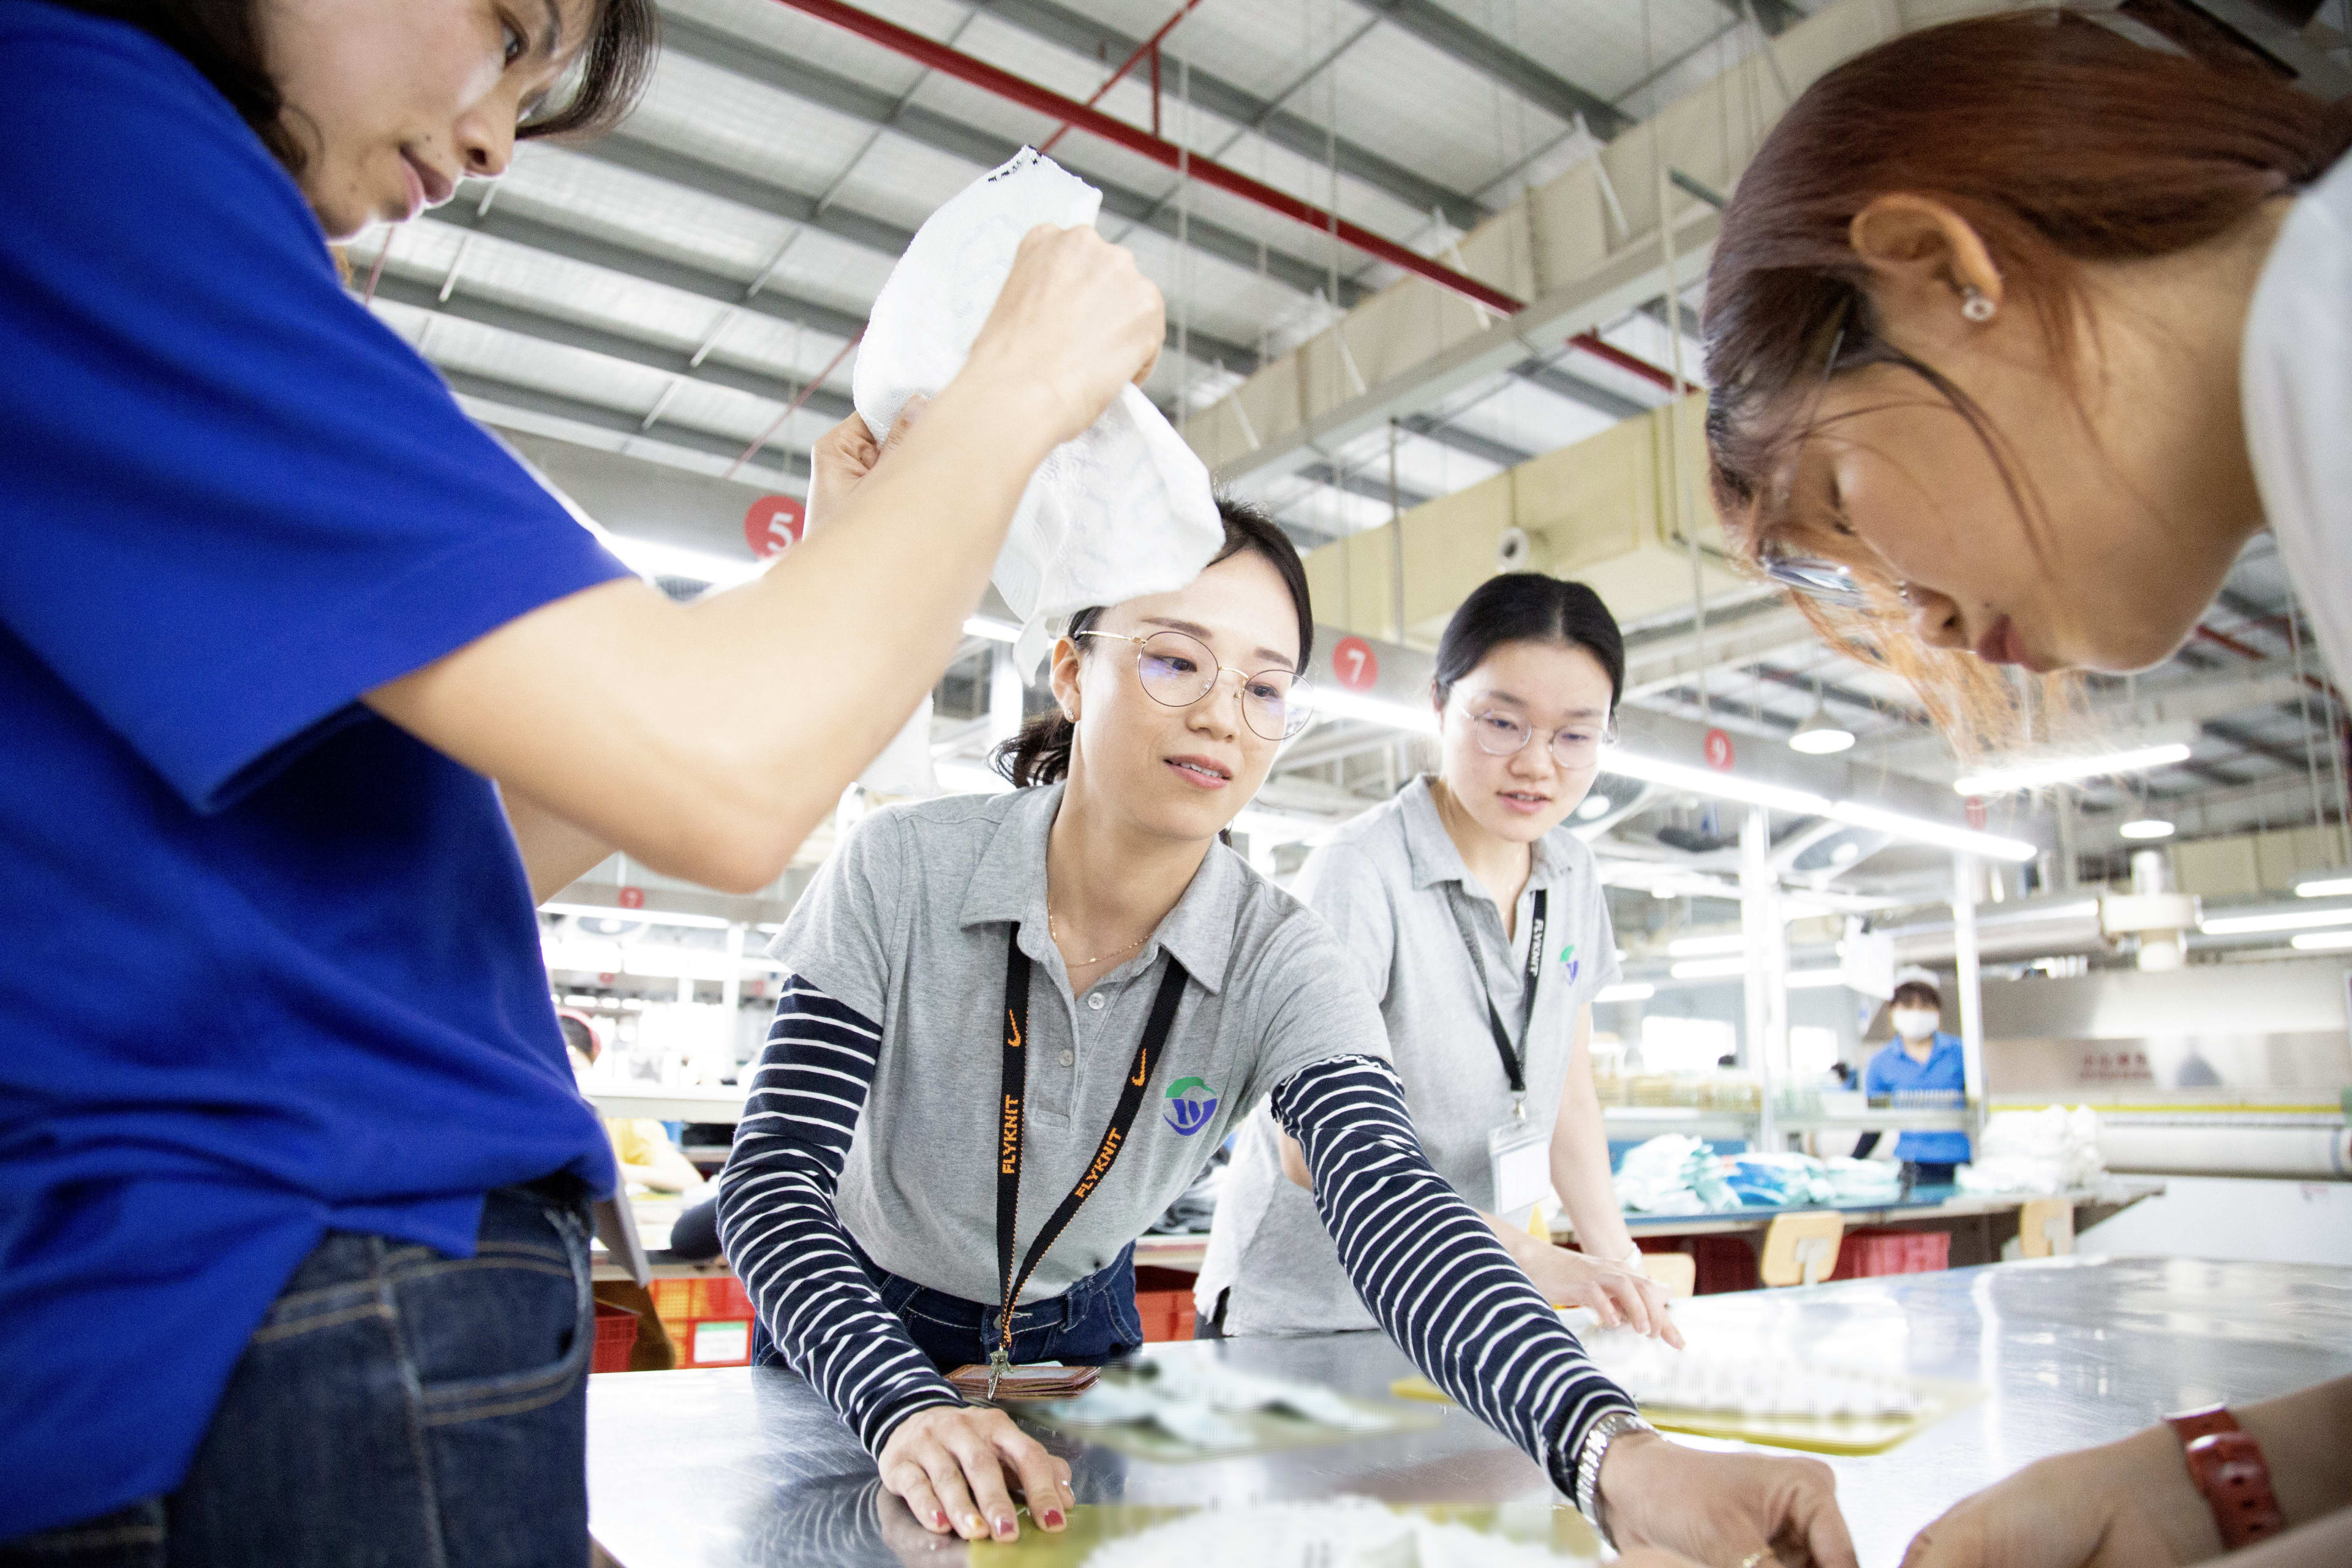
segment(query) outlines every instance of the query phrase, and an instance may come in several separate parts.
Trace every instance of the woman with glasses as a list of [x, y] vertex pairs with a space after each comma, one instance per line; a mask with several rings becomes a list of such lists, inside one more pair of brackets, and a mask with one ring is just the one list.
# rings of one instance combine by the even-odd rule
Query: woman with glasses
[[1328, 926], [1217, 842], [1310, 710], [1302, 668], [1314, 633], [1304, 570], [1293, 547], [1264, 515], [1228, 502], [1224, 553], [1186, 588], [1080, 613], [1051, 655], [1055, 706], [1000, 752], [1015, 792], [886, 808], [858, 825], [803, 897], [772, 950], [789, 973], [719, 1202], [727, 1254], [758, 1307], [757, 1358], [801, 1371], [877, 1458], [881, 1481], [931, 1531], [1009, 1541], [1018, 1535], [1014, 1491], [1045, 1531], [1062, 1530], [1074, 1500], [1067, 1467], [982, 1399], [1032, 1363], [1095, 1363], [1137, 1347], [1132, 1246], [1260, 1100], [1296, 1139], [1349, 1279], [1397, 1342], [1458, 1402], [1517, 1442], [1624, 1544], [1660, 1543], [1722, 1562], [1781, 1542], [1790, 1561], [1852, 1562], [1827, 1470], [1804, 1461], [1698, 1455], [1649, 1433], [1477, 1216], [1431, 1168], [1415, 1138], [1377, 1010]]
[[[1432, 694], [1441, 721], [1442, 768], [1348, 825], [1307, 858], [1294, 891], [1331, 924], [1376, 998], [1415, 1127], [1434, 1168], [1480, 1215], [1544, 1296], [1680, 1344], [1662, 1289], [1647, 1277], [1614, 1200], [1607, 1145], [1590, 1063], [1591, 999], [1618, 974], [1609, 914], [1591, 850], [1562, 826], [1593, 784], [1623, 673], [1622, 642], [1613, 617], [1591, 588], [1537, 574], [1492, 577], [1461, 605], [1442, 637]], [[1297, 1334], [1375, 1328], [1318, 1216], [1297, 1143], [1262, 1110], [1243, 1128], [1195, 1295], [1203, 1334]], [[1556, 1190], [1574, 1225], [1581, 1252], [1539, 1240], [1528, 1223], [1549, 1188]]]

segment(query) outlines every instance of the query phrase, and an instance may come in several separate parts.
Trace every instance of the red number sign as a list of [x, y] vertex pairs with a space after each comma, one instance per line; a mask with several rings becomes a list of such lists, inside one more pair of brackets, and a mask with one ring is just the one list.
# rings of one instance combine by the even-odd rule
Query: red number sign
[[1984, 800], [1978, 796], [1968, 796], [1964, 804], [1965, 817], [1969, 828], [1980, 831], [1985, 830], [1988, 821], [1988, 810]]
[[1717, 771], [1727, 772], [1731, 771], [1735, 762], [1735, 749], [1731, 737], [1722, 728], [1710, 728], [1706, 733], [1704, 740], [1704, 752], [1706, 764]]
[[763, 560], [777, 554], [803, 538], [805, 510], [803, 501], [784, 495], [769, 495], [755, 501], [747, 511], [744, 521], [745, 539], [754, 556]]
[[627, 887], [620, 889], [617, 896], [617, 903], [620, 908], [630, 910], [641, 909], [645, 903], [645, 893], [641, 888]]
[[1331, 657], [1333, 673], [1339, 685], [1352, 691], [1369, 691], [1378, 682], [1379, 662], [1376, 652], [1362, 637], [1348, 635], [1334, 646]]

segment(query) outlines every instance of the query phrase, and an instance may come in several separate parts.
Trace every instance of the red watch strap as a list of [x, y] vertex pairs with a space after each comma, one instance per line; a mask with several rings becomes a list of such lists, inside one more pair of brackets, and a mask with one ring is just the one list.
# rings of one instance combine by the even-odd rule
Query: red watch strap
[[2226, 1549], [2234, 1551], [2281, 1532], [2284, 1519], [2275, 1498], [2267, 1465], [2255, 1438], [2241, 1430], [2210, 1433], [2187, 1443], [2184, 1452], [2191, 1477], [2211, 1508]]
[[2204, 1436], [2220, 1433], [2234, 1433], [2242, 1430], [2225, 1405], [2214, 1405], [2168, 1415], [2164, 1419], [2177, 1433], [2184, 1446]]

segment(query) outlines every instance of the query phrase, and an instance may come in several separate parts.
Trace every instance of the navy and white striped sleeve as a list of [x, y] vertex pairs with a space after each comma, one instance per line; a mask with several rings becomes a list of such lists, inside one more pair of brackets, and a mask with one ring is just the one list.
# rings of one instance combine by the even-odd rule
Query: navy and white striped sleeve
[[719, 1222], [728, 1258], [787, 1364], [803, 1374], [876, 1456], [898, 1422], [922, 1407], [964, 1404], [879, 1300], [838, 1218], [835, 1199], [843, 1165], [872, 1084], [880, 1048], [881, 1027], [795, 974], [787, 980], [733, 1144], [719, 1204]]
[[1633, 1412], [1633, 1402], [1601, 1373], [1479, 1215], [1430, 1165], [1413, 1128], [1400, 1081], [1389, 1062], [1353, 1054], [1324, 1059], [1294, 1072], [1272, 1092], [1274, 1116], [1304, 1150], [1318, 1206], [1350, 1281], [1397, 1344], [1442, 1389], [1543, 1465], [1559, 1488], [1574, 1496], [1575, 1461], [1592, 1423], [1612, 1411]]

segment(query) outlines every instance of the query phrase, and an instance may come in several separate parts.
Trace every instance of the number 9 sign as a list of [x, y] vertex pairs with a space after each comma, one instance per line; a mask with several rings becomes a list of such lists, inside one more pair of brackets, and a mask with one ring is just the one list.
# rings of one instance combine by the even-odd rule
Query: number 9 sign
[[1379, 661], [1376, 652], [1362, 637], [1351, 635], [1341, 638], [1334, 647], [1330, 657], [1334, 678], [1340, 686], [1351, 691], [1363, 692], [1373, 688], [1378, 679]]

